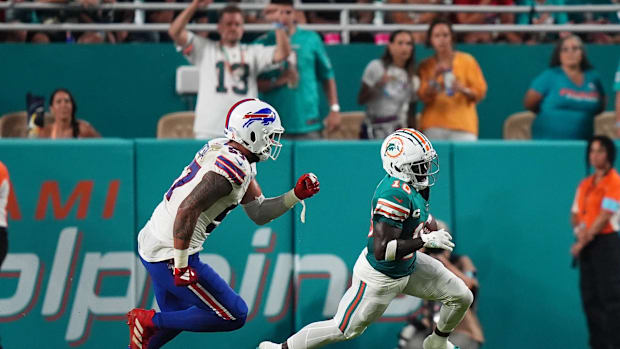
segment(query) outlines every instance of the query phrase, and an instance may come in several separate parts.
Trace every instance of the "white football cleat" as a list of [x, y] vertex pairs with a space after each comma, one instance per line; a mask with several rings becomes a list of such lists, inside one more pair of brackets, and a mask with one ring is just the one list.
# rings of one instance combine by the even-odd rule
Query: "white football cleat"
[[264, 341], [259, 344], [258, 349], [281, 349], [282, 347], [282, 345], [267, 341]]

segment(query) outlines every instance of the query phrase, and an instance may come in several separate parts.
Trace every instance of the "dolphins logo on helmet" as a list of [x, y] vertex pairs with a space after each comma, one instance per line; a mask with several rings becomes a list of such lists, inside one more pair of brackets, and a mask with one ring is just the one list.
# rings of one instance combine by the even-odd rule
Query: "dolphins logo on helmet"
[[437, 159], [437, 155], [430, 141], [420, 132], [414, 129], [408, 128], [404, 128], [396, 131], [386, 137], [382, 145], [381, 152], [381, 156], [384, 169], [391, 176], [411, 184], [418, 190], [434, 185], [435, 181], [435, 176], [439, 170]]

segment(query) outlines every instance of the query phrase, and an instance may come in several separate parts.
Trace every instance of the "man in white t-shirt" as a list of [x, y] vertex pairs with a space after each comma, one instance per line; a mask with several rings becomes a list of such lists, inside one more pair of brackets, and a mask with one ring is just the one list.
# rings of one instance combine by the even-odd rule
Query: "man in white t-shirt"
[[199, 68], [199, 85], [194, 126], [195, 137], [199, 139], [223, 137], [225, 115], [229, 107], [239, 100], [245, 98], [253, 98], [258, 96], [256, 78], [259, 73], [286, 59], [290, 52], [290, 45], [288, 37], [283, 29], [276, 29], [277, 41], [275, 46], [251, 45], [239, 44], [243, 34], [243, 26], [244, 22], [241, 10], [234, 5], [228, 6], [221, 10], [218, 24], [219, 42], [201, 37], [187, 30], [186, 26], [197, 10], [210, 4], [213, 0], [193, 0], [189, 6], [175, 18], [169, 29], [169, 35], [174, 40], [177, 47], [190, 62]]

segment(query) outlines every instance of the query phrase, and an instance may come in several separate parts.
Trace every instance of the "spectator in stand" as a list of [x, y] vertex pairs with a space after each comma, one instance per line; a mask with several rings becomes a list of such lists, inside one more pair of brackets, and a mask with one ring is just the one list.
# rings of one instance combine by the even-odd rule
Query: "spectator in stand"
[[211, 0], [193, 0], [191, 4], [176, 17], [169, 30], [169, 34], [174, 40], [177, 47], [190, 62], [199, 68], [199, 88], [196, 106], [196, 116], [194, 124], [194, 132], [197, 139], [205, 139], [223, 137], [225, 119], [221, 116], [226, 115], [231, 106], [243, 99], [256, 97], [258, 93], [256, 79], [259, 73], [268, 69], [275, 63], [280, 63], [288, 57], [290, 52], [290, 44], [287, 34], [282, 28], [275, 31], [274, 46], [252, 45], [239, 44], [243, 34], [243, 18], [241, 10], [234, 5], [230, 5], [221, 10], [218, 25], [219, 41], [215, 41], [198, 36], [186, 29], [186, 25], [199, 8], [204, 8], [210, 4]]
[[[323, 24], [336, 24], [340, 23], [340, 11], [307, 11], [306, 14], [308, 23]], [[301, 2], [304, 4], [347, 4], [356, 3], [357, 0], [302, 0]]]
[[98, 138], [102, 136], [87, 121], [81, 120], [76, 118], [77, 109], [77, 105], [72, 95], [68, 89], [60, 88], [54, 91], [50, 97], [50, 112], [53, 118], [52, 124], [46, 123], [44, 127], [38, 132], [39, 138], [61, 139], [66, 138]]
[[[73, 23], [79, 23], [78, 13], [77, 11], [69, 11], [52, 9], [54, 10], [38, 10], [34, 11], [34, 23], [50, 24]], [[71, 32], [67, 31], [64, 32], [60, 31], [55, 32], [36, 32], [32, 34], [31, 41], [35, 43], [64, 42], [75, 42], [75, 37]], [[40, 3], [63, 4], [67, 4], [69, 0], [35, 0]]]
[[[241, 3], [256, 4], [264, 4], [265, 6], [262, 11], [248, 11], [245, 17], [246, 23], [273, 23], [278, 21], [279, 14], [279, 10], [277, 6], [271, 5], [269, 0], [241, 0]], [[295, 22], [298, 24], [303, 24], [307, 23], [305, 15], [303, 11], [295, 10]]]
[[[84, 7], [84, 11], [56, 10], [37, 10], [34, 14], [35, 22], [46, 24], [77, 23], [130, 23], [133, 15], [131, 11], [117, 11], [93, 9], [90, 7], [101, 3], [113, 3], [118, 0], [76, 0]], [[37, 43], [62, 42], [95, 43], [100, 43], [107, 42], [114, 43], [124, 41], [127, 36], [127, 32], [99, 32], [95, 31], [77, 32], [66, 31], [62, 32], [37, 32], [32, 35], [31, 41]], [[68, 4], [69, 0], [36, 0], [43, 3]]]
[[[133, 11], [119, 11], [95, 9], [89, 8], [100, 3], [114, 3], [118, 0], [77, 0], [85, 7], [85, 11], [79, 12], [79, 23], [86, 23], [108, 24], [113, 23], [131, 23], [133, 20]], [[114, 32], [109, 31], [107, 32], [87, 31], [80, 33], [74, 33], [77, 38], [77, 43], [101, 43], [105, 42], [112, 43], [122, 42], [126, 40], [128, 36], [128, 32], [124, 31]], [[118, 2], [123, 2], [127, 0], [122, 0]]]
[[[261, 99], [273, 105], [280, 113], [285, 131], [282, 137], [290, 139], [321, 139], [324, 127], [331, 131], [340, 127], [340, 110], [334, 73], [328, 55], [317, 33], [299, 28], [295, 22], [294, 11], [292, 0], [275, 0], [270, 3], [280, 9], [279, 21], [275, 24], [277, 28], [282, 27], [290, 36], [292, 51], [284, 65], [277, 69], [259, 75], [258, 85]], [[323, 86], [331, 111], [325, 119], [320, 116], [318, 84]], [[276, 39], [274, 30], [259, 38], [256, 43], [267, 45], [273, 44]]]
[[582, 42], [579, 37], [572, 35], [559, 40], [552, 54], [550, 68], [541, 73], [532, 83], [524, 98], [524, 104], [525, 108], [537, 114], [532, 126], [532, 139], [589, 139], [593, 134], [594, 117], [605, 109], [606, 102], [605, 93], [598, 74], [593, 68], [588, 59]]
[[[393, 23], [402, 24], [428, 24], [438, 17], [440, 13], [432, 12], [421, 13], [419, 12], [391, 12], [390, 18]], [[388, 0], [387, 3], [392, 4], [413, 4], [422, 4], [426, 5], [433, 4], [444, 4], [444, 0]], [[412, 35], [415, 43], [424, 43], [426, 40], [426, 32], [413, 32]]]
[[591, 138], [588, 142], [586, 161], [588, 168], [592, 167], [594, 172], [579, 183], [571, 210], [571, 221], [576, 239], [571, 248], [571, 253], [579, 267], [581, 297], [589, 331], [589, 344], [592, 349], [611, 349], [620, 348], [620, 286], [620, 246], [618, 213], [620, 209], [620, 176], [614, 167], [616, 156], [616, 147], [610, 137], [599, 135]]
[[[382, 57], [371, 61], [366, 67], [363, 73], [361, 87], [358, 94], [358, 104], [366, 105], [366, 118], [363, 126], [361, 139], [383, 139], [396, 130], [405, 127], [415, 127], [415, 111], [416, 91], [420, 81], [415, 74], [415, 52], [412, 37], [410, 31], [398, 30], [391, 33], [388, 44]], [[402, 111], [408, 106], [408, 120], [401, 120]]]
[[[521, 13], [517, 15], [516, 23], [520, 25], [527, 25], [532, 24], [536, 25], [549, 24], [568, 24], [568, 16], [566, 12], [555, 12], [551, 13], [547, 12], [531, 12], [529, 13]], [[526, 40], [525, 41], [529, 44], [536, 44], [536, 43], [553, 41], [557, 40], [558, 35], [542, 32], [538, 33], [533, 33], [525, 36]], [[518, 0], [518, 4], [533, 7], [540, 5], [565, 5], [565, 0]], [[561, 38], [567, 35], [564, 33], [560, 34]]]
[[[372, 11], [354, 11], [349, 13], [351, 17], [350, 22], [353, 24], [372, 24], [374, 17], [375, 13]], [[374, 34], [370, 32], [354, 32], [356, 31], [350, 33], [350, 42], [361, 42], [374, 43], [375, 41]], [[356, 3], [359, 4], [368, 4], [372, 3], [372, 0], [357, 0]]]
[[[456, 23], [461, 24], [515, 24], [515, 19], [514, 14], [510, 13], [477, 13], [461, 12], [456, 14]], [[493, 32], [470, 32], [463, 35], [463, 41], [467, 43], [487, 43], [499, 40], [506, 41], [510, 43], [520, 43], [522, 40], [519, 34], [512, 32], [503, 33], [496, 36]], [[454, 0], [454, 5], [493, 5], [498, 6], [514, 4], [513, 0]]]
[[478, 136], [478, 118], [476, 108], [476, 104], [482, 100], [486, 94], [487, 85], [482, 72], [474, 57], [466, 53], [454, 50], [455, 36], [450, 22], [446, 19], [438, 18], [431, 23], [427, 32], [427, 46], [432, 47], [434, 51], [434, 55], [422, 61], [418, 69], [418, 75], [421, 82], [418, 95], [424, 106], [421, 116], [421, 122], [420, 129], [431, 139], [458, 140], [476, 140]]
[[[576, 12], [568, 14], [568, 17], [571, 23], [588, 24], [612, 24], [616, 25], [620, 24], [620, 18], [617, 10], [616, 12]], [[608, 32], [595, 32], [583, 34], [585, 41], [592, 43], [607, 44], [620, 43], [620, 36], [618, 33]], [[618, 4], [618, 0], [577, 0], [569, 1], [568, 4], [591, 5], [609, 5]]]
[[[6, 10], [0, 10], [0, 23], [30, 23], [32, 20], [32, 12], [29, 10], [8, 9]], [[28, 36], [28, 32], [24, 30], [18, 31], [12, 31], [0, 32], [0, 42], [7, 42], [22, 43], [27, 41]], [[25, 0], [15, 0], [14, 3], [20, 3]], [[2, 0], [2, 2], [7, 0]]]

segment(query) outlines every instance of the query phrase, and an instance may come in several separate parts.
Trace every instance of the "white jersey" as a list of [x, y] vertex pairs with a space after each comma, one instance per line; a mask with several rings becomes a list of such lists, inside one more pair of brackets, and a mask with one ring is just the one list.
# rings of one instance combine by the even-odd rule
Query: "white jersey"
[[193, 190], [207, 172], [212, 171], [225, 177], [231, 184], [233, 189], [228, 195], [219, 199], [208, 209], [200, 214], [190, 241], [189, 250], [189, 255], [202, 251], [205, 240], [230, 211], [240, 203], [251, 181], [256, 175], [255, 164], [251, 164], [239, 151], [225, 144], [229, 140], [220, 138], [211, 141], [195, 154], [194, 159], [183, 171], [164, 195], [163, 199], [154, 211], [150, 219], [138, 235], [138, 250], [142, 258], [149, 262], [155, 262], [172, 259], [174, 250], [173, 227], [179, 205]]
[[199, 84], [196, 107], [196, 117], [194, 123], [194, 130], [196, 137], [202, 139], [220, 137], [224, 136], [224, 128], [226, 116], [230, 108], [241, 99], [258, 97], [257, 82], [258, 73], [274, 68], [273, 59], [276, 46], [266, 46], [255, 44], [239, 44], [233, 47], [226, 47], [217, 42], [193, 34], [188, 31], [188, 45], [182, 52], [190, 62], [199, 68]]
[[374, 59], [366, 66], [361, 80], [367, 85], [371, 87], [381, 80], [386, 73], [389, 81], [385, 84], [381, 95], [371, 100], [367, 104], [366, 114], [371, 117], [371, 122], [378, 118], [383, 118], [393, 116], [398, 116], [405, 105], [416, 99], [416, 91], [419, 84], [419, 79], [415, 76], [411, 80], [406, 70], [392, 64], [388, 66], [386, 71], [383, 62], [379, 59]]

